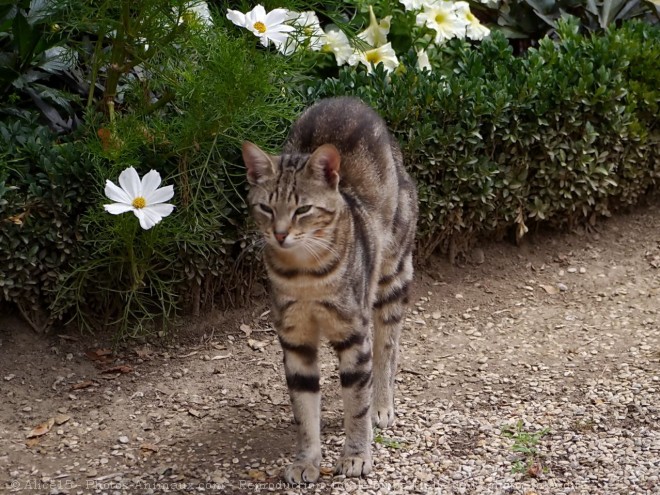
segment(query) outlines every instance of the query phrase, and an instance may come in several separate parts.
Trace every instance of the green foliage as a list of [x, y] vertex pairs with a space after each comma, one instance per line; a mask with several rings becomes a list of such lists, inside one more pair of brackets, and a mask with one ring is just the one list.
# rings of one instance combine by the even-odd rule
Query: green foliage
[[559, 42], [545, 39], [537, 50], [531, 50], [525, 58], [515, 57], [505, 38], [498, 33], [475, 48], [457, 39], [447, 44], [433, 74], [416, 72], [412, 55], [406, 62], [407, 68], [388, 78], [379, 70], [372, 76], [349, 69], [309, 90], [310, 102], [324, 96], [356, 94], [379, 110], [401, 143], [408, 167], [417, 180], [420, 200], [419, 253], [423, 258], [439, 247], [452, 252], [474, 241], [481, 234], [501, 234], [513, 229], [519, 239], [533, 222], [542, 221], [554, 226], [573, 226], [608, 214], [613, 207], [635, 204], [660, 178], [658, 111], [660, 95], [656, 82], [660, 74], [660, 33], [655, 27], [634, 22], [601, 35], [581, 36], [574, 21], [559, 23]]
[[[125, 18], [124, 3], [105, 2], [95, 17], [81, 10], [60, 21], [64, 31], [85, 30], [94, 32], [97, 47], [81, 51], [81, 71], [102, 90], [89, 92], [87, 111], [79, 114], [82, 124], [75, 134], [62, 138], [62, 144], [32, 120], [2, 125], [4, 142], [0, 174], [2, 240], [0, 254], [3, 264], [1, 300], [17, 304], [39, 329], [56, 318], [68, 321], [72, 318], [80, 328], [114, 330], [119, 337], [166, 329], [176, 314], [184, 311], [196, 313], [217, 303], [233, 303], [249, 290], [258, 265], [253, 262], [253, 235], [245, 224], [244, 173], [239, 146], [246, 138], [273, 150], [280, 146], [293, 118], [301, 111], [300, 101], [288, 88], [300, 75], [299, 63], [258, 48], [255, 37], [231, 38], [224, 29], [196, 24], [164, 0], [132, 2], [130, 22], [109, 37]], [[109, 202], [102, 189], [107, 179], [116, 182], [121, 171], [133, 165], [142, 176], [152, 168], [161, 174], [164, 184], [174, 184], [176, 211], [149, 231], [141, 230], [132, 212], [113, 217], [101, 207]], [[150, 18], [165, 17], [165, 32], [153, 31], [159, 23]], [[143, 37], [157, 43], [146, 48]], [[42, 321], [47, 312], [53, 317]]]
[[20, 120], [9, 119], [0, 123], [0, 300], [14, 302], [33, 327], [40, 329], [49, 323], [46, 309], [53, 299], [53, 291], [61, 274], [71, 267], [79, 233], [76, 228], [77, 220], [86, 207], [88, 174], [83, 160], [73, 145], [56, 142], [47, 128]]
[[660, 9], [649, 0], [504, 0], [498, 7], [498, 14], [497, 23], [505, 35], [512, 38], [531, 38], [537, 40], [556, 31], [560, 19], [564, 19], [568, 16], [573, 16], [579, 19], [582, 28], [591, 32], [600, 31], [623, 21], [635, 18], [643, 18], [656, 24], [660, 16]]
[[[357, 94], [380, 111], [401, 143], [407, 163], [418, 183], [420, 200], [419, 251], [423, 258], [438, 248], [456, 251], [481, 235], [514, 231], [519, 238], [537, 220], [564, 227], [591, 220], [615, 207], [635, 204], [660, 178], [658, 114], [660, 41], [656, 28], [638, 22], [583, 38], [576, 21], [557, 23], [558, 43], [547, 39], [523, 58], [516, 57], [501, 33], [476, 46], [455, 39], [432, 52], [434, 73], [416, 71], [415, 41], [407, 34], [415, 20], [395, 2], [376, 1], [377, 15], [398, 10], [405, 22], [392, 27], [391, 38], [404, 63], [392, 74], [343, 68], [337, 77], [318, 82], [310, 74], [331, 73], [321, 56], [303, 52], [286, 59], [272, 47], [264, 49], [250, 31], [237, 29], [215, 10], [216, 26], [206, 26], [188, 14], [185, 0], [100, 1], [93, 5], [77, 0], [54, 0], [47, 16], [37, 15], [45, 2], [21, 0], [0, 8], [0, 90], [4, 115], [0, 125], [0, 302], [14, 303], [35, 328], [42, 329], [55, 319], [74, 320], [81, 328], [114, 330], [119, 337], [166, 329], [176, 314], [197, 312], [218, 302], [231, 304], [248, 292], [256, 272], [255, 236], [246, 222], [245, 187], [240, 145], [246, 138], [275, 153], [304, 104], [329, 95]], [[174, 212], [151, 230], [142, 231], [132, 213], [114, 216], [103, 210], [105, 180], [114, 180], [130, 165], [142, 175], [155, 168], [166, 185], [175, 185]], [[368, 22], [367, 3], [323, 2], [324, 20], [342, 20], [358, 31]], [[76, 53], [73, 65], [49, 72], [50, 48], [57, 47]], [[290, 0], [286, 6], [304, 11], [309, 2]], [[64, 91], [72, 87], [86, 105]], [[236, 2], [243, 12], [252, 4]]]
[[543, 437], [550, 433], [550, 428], [545, 428], [536, 432], [530, 432], [525, 430], [523, 421], [519, 420], [515, 425], [505, 425], [501, 431], [503, 436], [513, 440], [512, 451], [521, 455], [523, 459], [518, 459], [512, 464], [512, 473], [524, 473], [537, 477], [541, 471], [545, 471], [540, 461], [540, 457], [537, 447]]
[[62, 46], [66, 36], [51, 19], [60, 14], [55, 3], [44, 0], [15, 0], [0, 4], [0, 115], [6, 114], [23, 117], [29, 120], [33, 109], [38, 110], [52, 129], [59, 132], [70, 131], [75, 123], [74, 109], [79, 97], [70, 91], [81, 91], [81, 85], [73, 68], [75, 64], [75, 53], [70, 49]]
[[[127, 85], [124, 97], [134, 111], [115, 114], [114, 123], [90, 115], [86, 147], [91, 155], [93, 183], [88, 194], [90, 208], [81, 219], [80, 262], [63, 276], [54, 308], [59, 315], [75, 314], [78, 325], [87, 328], [114, 328], [122, 337], [164, 330], [175, 315], [182, 311], [197, 313], [202, 306], [211, 306], [215, 295], [238, 297], [251, 284], [250, 270], [240, 270], [236, 263], [253, 260], [249, 250], [242, 254], [240, 250], [252, 241], [244, 225], [247, 214], [243, 200], [244, 172], [240, 155], [240, 143], [247, 138], [273, 149], [280, 145], [291, 122], [301, 108], [281, 87], [275, 74], [296, 73], [286, 59], [255, 51], [252, 41], [231, 39], [221, 30], [209, 30], [189, 38], [176, 57], [161, 59], [157, 77], [149, 82], [150, 90], [158, 94], [168, 94], [168, 103], [153, 112], [144, 95], [144, 84]], [[128, 166], [134, 166], [142, 176], [151, 169], [159, 170], [166, 184], [174, 184], [176, 211], [150, 231], [142, 231], [132, 213], [114, 217], [101, 209], [101, 204], [111, 202], [103, 197], [101, 187], [107, 179], [116, 182], [120, 172]]]

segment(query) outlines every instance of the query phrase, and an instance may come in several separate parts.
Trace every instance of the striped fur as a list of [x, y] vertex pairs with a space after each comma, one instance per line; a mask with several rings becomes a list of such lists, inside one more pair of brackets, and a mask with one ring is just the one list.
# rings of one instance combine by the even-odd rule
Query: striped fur
[[413, 276], [412, 251], [417, 215], [416, 188], [404, 168], [400, 151], [382, 119], [372, 110], [357, 99], [338, 98], [321, 101], [308, 109], [293, 126], [280, 156], [270, 156], [251, 143], [244, 143], [243, 150], [250, 186], [248, 200], [253, 216], [266, 241], [264, 259], [271, 284], [274, 318], [284, 355], [284, 367], [295, 420], [298, 426], [298, 449], [295, 461], [285, 472], [286, 481], [296, 483], [317, 481], [321, 457], [318, 349], [321, 338], [327, 339], [338, 355], [346, 440], [336, 471], [348, 476], [366, 475], [372, 469], [371, 450], [372, 423], [382, 428], [392, 425], [394, 418], [393, 394], [398, 344], [410, 284]]

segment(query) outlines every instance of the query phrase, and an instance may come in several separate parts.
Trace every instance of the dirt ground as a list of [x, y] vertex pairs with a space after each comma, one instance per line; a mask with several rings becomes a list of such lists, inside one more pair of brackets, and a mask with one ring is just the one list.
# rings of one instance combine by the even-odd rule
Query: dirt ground
[[[404, 428], [383, 432], [376, 447], [374, 477], [384, 481], [399, 475], [387, 465], [411, 465], [412, 458], [425, 456], [424, 449], [407, 441], [406, 427], [424, 436], [424, 418], [420, 419], [419, 404], [447, 411], [467, 411], [495, 416], [493, 438], [503, 441], [494, 474], [510, 480], [509, 487], [481, 493], [623, 493], [604, 482], [570, 492], [570, 454], [563, 455], [553, 441], [566, 434], [600, 437], [614, 427], [649, 437], [654, 444], [640, 459], [660, 469], [658, 443], [660, 426], [660, 201], [654, 200], [645, 207], [600, 223], [595, 232], [533, 234], [522, 247], [499, 242], [478, 247], [464, 266], [453, 266], [438, 258], [417, 274], [411, 308], [403, 336], [397, 394]], [[187, 322], [175, 341], [118, 346], [99, 337], [71, 334], [37, 336], [14, 315], [0, 316], [0, 493], [253, 493], [257, 483], [277, 483], [283, 466], [292, 455], [295, 438], [278, 345], [264, 301], [255, 301], [254, 306]], [[333, 466], [333, 449], [342, 442], [341, 411], [336, 361], [327, 348], [323, 354], [324, 468]], [[447, 460], [428, 467], [431, 477], [453, 473], [451, 463], [472, 458], [479, 433], [457, 425], [441, 432]], [[530, 424], [547, 425], [550, 431], [531, 454], [516, 452], [500, 428], [531, 417]], [[611, 395], [599, 392], [599, 383], [620, 372], [623, 361], [627, 370], [643, 378], [643, 400], [635, 399], [633, 379], [630, 400], [614, 403]], [[657, 475], [631, 484], [628, 493], [660, 493]], [[432, 493], [480, 493], [466, 481], [465, 489], [438, 488]], [[321, 492], [340, 493], [364, 489], [326, 487]], [[531, 461], [532, 465], [515, 474], [517, 464]], [[600, 405], [605, 403], [603, 414], [588, 414]], [[535, 460], [544, 466], [541, 473], [532, 471]], [[370, 493], [387, 492], [372, 486]], [[504, 403], [507, 412], [497, 419]]]

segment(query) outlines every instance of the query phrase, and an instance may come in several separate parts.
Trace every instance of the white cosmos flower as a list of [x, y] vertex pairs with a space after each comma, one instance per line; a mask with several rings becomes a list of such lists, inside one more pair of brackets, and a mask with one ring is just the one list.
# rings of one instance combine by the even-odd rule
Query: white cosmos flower
[[340, 66], [347, 63], [354, 52], [346, 34], [336, 26], [331, 25], [326, 28], [324, 42], [323, 51], [333, 53], [335, 56], [337, 65]]
[[383, 63], [385, 69], [388, 73], [393, 71], [399, 64], [399, 62], [394, 51], [391, 46], [391, 42], [380, 47], [365, 51], [356, 51], [348, 60], [349, 65], [356, 65], [358, 62], [364, 64], [367, 68], [368, 73], [372, 73], [374, 67], [381, 63]]
[[132, 166], [122, 172], [119, 177], [119, 187], [110, 180], [106, 180], [105, 191], [106, 196], [116, 203], [104, 205], [105, 210], [112, 214], [116, 215], [132, 211], [139, 220], [140, 226], [146, 231], [161, 221], [163, 217], [170, 215], [175, 205], [163, 203], [174, 196], [173, 185], [158, 188], [161, 182], [160, 174], [156, 170], [151, 170], [140, 180], [138, 173]]
[[405, 10], [409, 11], [414, 10], [420, 10], [423, 6], [425, 2], [425, 0], [399, 0], [402, 5], [403, 3]]
[[464, 1], [459, 1], [455, 3], [455, 11], [458, 17], [465, 20], [468, 22], [466, 33], [467, 37], [474, 40], [481, 40], [490, 34], [490, 30], [481, 24], [478, 18], [472, 14], [468, 3]]
[[387, 36], [389, 32], [392, 16], [388, 16], [378, 22], [374, 13], [372, 5], [369, 6], [370, 16], [370, 24], [365, 30], [357, 35], [360, 38], [364, 40], [373, 47], [379, 47], [385, 45], [387, 42]]
[[445, 0], [434, 0], [433, 2], [424, 4], [424, 10], [416, 16], [417, 25], [421, 26], [425, 25], [436, 32], [434, 42], [439, 43], [455, 37], [465, 37], [468, 21], [464, 18], [459, 17], [456, 13], [453, 3]]
[[286, 55], [290, 55], [301, 45], [305, 45], [314, 51], [319, 51], [324, 47], [325, 32], [321, 29], [319, 20], [316, 13], [310, 11], [301, 13], [297, 12], [289, 11], [287, 15], [287, 20], [293, 27], [295, 32], [289, 35], [286, 41], [278, 47], [279, 51]]
[[271, 40], [278, 49], [286, 40], [294, 29], [292, 26], [285, 24], [288, 12], [286, 9], [278, 8], [266, 13], [265, 8], [261, 5], [257, 5], [249, 12], [245, 14], [235, 10], [228, 9], [227, 14], [227, 18], [235, 24], [250, 30], [253, 34], [259, 38], [263, 46], [267, 46]]
[[430, 72], [432, 71], [432, 67], [429, 60], [428, 53], [423, 49], [417, 50], [417, 67], [420, 71], [427, 70]]

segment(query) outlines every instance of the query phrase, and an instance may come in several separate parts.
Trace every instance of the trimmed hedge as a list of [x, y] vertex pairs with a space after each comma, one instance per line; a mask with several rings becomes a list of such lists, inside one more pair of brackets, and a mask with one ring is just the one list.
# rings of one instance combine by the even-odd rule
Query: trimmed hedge
[[594, 222], [598, 215], [609, 215], [613, 209], [634, 204], [660, 181], [660, 130], [658, 126], [660, 91], [660, 28], [634, 21], [600, 35], [581, 36], [575, 19], [560, 23], [556, 42], [547, 38], [523, 57], [515, 57], [507, 40], [498, 32], [475, 47], [457, 39], [445, 45], [435, 72], [418, 73], [414, 68], [414, 57], [411, 53], [403, 71], [388, 78], [379, 70], [372, 76], [350, 69], [342, 69], [338, 78], [327, 80], [308, 90], [309, 102], [326, 96], [357, 95], [379, 110], [399, 140], [408, 166], [417, 180], [420, 200], [419, 257], [425, 258], [438, 248], [454, 253], [484, 235], [501, 235], [512, 228], [520, 239], [532, 224], [541, 221], [554, 226], [569, 227], [582, 222]]
[[49, 295], [57, 287], [60, 274], [73, 266], [77, 242], [80, 238], [77, 229], [78, 219], [87, 206], [86, 182], [90, 179], [79, 152], [72, 144], [56, 142], [48, 129], [35, 123], [15, 120], [0, 123], [0, 301], [15, 302], [26, 320], [39, 328], [47, 323], [46, 305], [53, 299]]
[[[660, 29], [636, 21], [600, 35], [581, 36], [574, 20], [560, 24], [557, 40], [546, 39], [523, 57], [514, 56], [507, 40], [497, 33], [477, 46], [456, 39], [443, 46], [433, 73], [415, 70], [416, 56], [410, 52], [395, 73], [387, 76], [379, 66], [372, 75], [348, 66], [335, 77], [301, 89], [301, 67], [281, 56], [258, 49], [253, 38], [232, 39], [223, 29], [191, 40], [149, 80], [153, 91], [170, 95], [161, 107], [150, 104], [152, 93], [136, 81], [125, 88], [125, 100], [139, 110], [118, 112], [113, 123], [90, 109], [79, 131], [61, 142], [40, 125], [14, 116], [0, 123], [0, 302], [15, 303], [37, 328], [54, 316], [92, 329], [111, 328], [123, 335], [164, 328], [175, 315], [213, 305], [214, 296], [225, 296], [231, 305], [240, 291], [248, 292], [258, 266], [244, 201], [244, 170], [240, 160], [240, 142], [246, 138], [274, 151], [281, 144], [291, 121], [306, 102], [333, 95], [357, 95], [377, 108], [401, 143], [407, 166], [417, 180], [420, 200], [418, 258], [422, 259], [439, 249], [456, 253], [483, 235], [502, 235], [512, 229], [519, 239], [537, 221], [563, 227], [594, 221], [618, 208], [634, 204], [660, 182], [660, 130], [658, 124], [660, 97]], [[132, 215], [114, 217], [102, 210], [104, 180], [114, 180], [126, 166], [135, 166], [142, 174], [154, 167], [175, 190], [176, 211], [153, 230], [140, 231]]]

